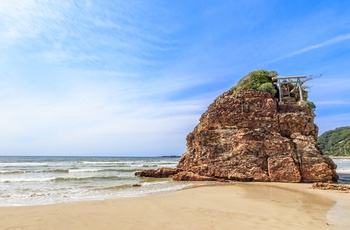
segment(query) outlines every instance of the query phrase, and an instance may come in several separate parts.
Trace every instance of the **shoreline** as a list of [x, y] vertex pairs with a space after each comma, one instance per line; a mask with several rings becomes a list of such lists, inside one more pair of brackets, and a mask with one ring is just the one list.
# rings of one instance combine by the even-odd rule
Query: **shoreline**
[[326, 155], [332, 159], [350, 159], [350, 156], [340, 156]]
[[312, 190], [310, 184], [290, 184], [286, 183], [246, 182], [244, 183], [219, 183], [196, 186], [168, 193], [138, 197], [113, 199], [97, 201], [86, 201], [45, 205], [41, 206], [0, 207], [0, 229], [7, 229], [150, 229], [232, 229], [232, 227], [239, 229], [343, 229], [350, 224], [346, 218], [338, 218], [350, 215], [350, 194], [337, 191]]

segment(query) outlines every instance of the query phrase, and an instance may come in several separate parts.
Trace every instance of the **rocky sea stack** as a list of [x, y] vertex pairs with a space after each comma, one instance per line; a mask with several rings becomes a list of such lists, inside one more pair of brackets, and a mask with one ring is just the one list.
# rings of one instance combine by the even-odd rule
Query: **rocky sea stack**
[[201, 117], [200, 122], [187, 137], [187, 150], [180, 159], [176, 169], [170, 169], [164, 168], [156, 170], [148, 170], [135, 174], [139, 176], [171, 177], [175, 180], [217, 180], [289, 182], [328, 182], [337, 181], [338, 177], [335, 171], [336, 166], [330, 158], [324, 156], [316, 144], [318, 133], [318, 128], [314, 123], [314, 104], [307, 101], [307, 93], [301, 86], [300, 78], [295, 82], [289, 79], [281, 81], [278, 88], [275, 80], [277, 73], [273, 71], [258, 70], [250, 73], [239, 81], [237, 85], [221, 95], [212, 103]]

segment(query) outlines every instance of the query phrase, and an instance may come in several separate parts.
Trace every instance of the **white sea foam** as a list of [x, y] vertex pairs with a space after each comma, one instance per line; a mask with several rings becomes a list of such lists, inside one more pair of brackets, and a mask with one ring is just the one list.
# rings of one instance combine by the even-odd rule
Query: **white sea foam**
[[70, 169], [68, 170], [70, 174], [71, 173], [81, 173], [88, 172], [92, 172], [105, 171], [102, 169], [93, 168], [89, 168], [87, 169]]
[[79, 164], [94, 165], [129, 165], [141, 163], [141, 161], [99, 161], [101, 162], [95, 161], [83, 161], [78, 163], [81, 163]]
[[140, 195], [144, 196], [153, 194], [157, 194], [162, 193], [175, 191], [190, 187], [194, 186], [192, 185], [194, 184], [176, 184], [178, 185], [166, 186], [158, 188], [156, 187], [151, 189], [147, 189], [140, 192]]
[[158, 182], [144, 182], [143, 181], [142, 186], [152, 186], [157, 185], [170, 183], [167, 181], [160, 181]]
[[336, 158], [332, 160], [335, 160], [333, 161], [343, 162], [350, 163], [350, 159], [348, 158]]
[[0, 183], [4, 183], [17, 182], [41, 182], [50, 181], [56, 178], [42, 178], [38, 177], [36, 178], [0, 178]]
[[[134, 172], [148, 168], [165, 167], [175, 167], [177, 163], [177, 159], [145, 158], [91, 157], [0, 157], [0, 189], [0, 206], [12, 206], [37, 205], [88, 200], [97, 200], [121, 197], [140, 196], [176, 190], [181, 188], [178, 183], [175, 183], [170, 180], [158, 179], [151, 179], [135, 177]], [[141, 184], [141, 187], [132, 187], [133, 184]]]
[[2, 170], [1, 169], [0, 174], [16, 174], [25, 173], [25, 171], [19, 170]]
[[24, 167], [28, 166], [32, 167], [37, 166], [48, 166], [48, 163], [29, 162], [7, 162], [3, 163], [0, 163], [0, 167]]
[[346, 168], [342, 168], [335, 170], [338, 172], [336, 173], [350, 174], [350, 169]]

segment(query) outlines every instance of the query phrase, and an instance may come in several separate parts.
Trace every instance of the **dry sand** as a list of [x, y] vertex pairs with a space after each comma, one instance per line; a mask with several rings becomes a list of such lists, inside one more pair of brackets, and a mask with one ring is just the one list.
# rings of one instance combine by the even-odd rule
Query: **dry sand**
[[350, 223], [350, 194], [336, 191], [330, 191], [310, 190], [311, 184], [256, 183], [232, 183], [223, 185], [200, 187], [163, 194], [151, 196], [132, 198], [124, 198], [111, 200], [82, 202], [41, 206], [19, 207], [0, 207], [0, 229], [43, 229], [47, 230], [56, 229], [73, 230], [106, 229], [150, 229], [154, 230], [161, 229], [198, 229], [202, 230], [209, 229], [300, 229], [349, 229]]

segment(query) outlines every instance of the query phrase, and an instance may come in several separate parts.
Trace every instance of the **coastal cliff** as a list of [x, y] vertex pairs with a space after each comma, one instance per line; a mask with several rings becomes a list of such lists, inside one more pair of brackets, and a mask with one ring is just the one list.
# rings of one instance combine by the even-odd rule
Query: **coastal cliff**
[[[279, 100], [277, 96], [280, 92], [276, 87], [263, 90], [245, 87], [250, 75], [239, 82], [238, 86], [231, 89], [221, 95], [212, 103], [201, 117], [199, 123], [187, 137], [187, 150], [181, 157], [176, 169], [168, 169], [150, 170], [138, 173], [137, 176], [149, 176], [158, 177], [162, 174], [175, 180], [223, 180], [246, 181], [295, 182], [328, 182], [335, 181], [339, 178], [335, 171], [336, 166], [330, 158], [324, 156], [316, 144], [318, 132], [318, 128], [314, 123], [314, 112], [307, 101], [297, 102], [299, 95], [291, 92], [284, 102]], [[265, 71], [265, 81], [272, 81], [271, 72]]]

